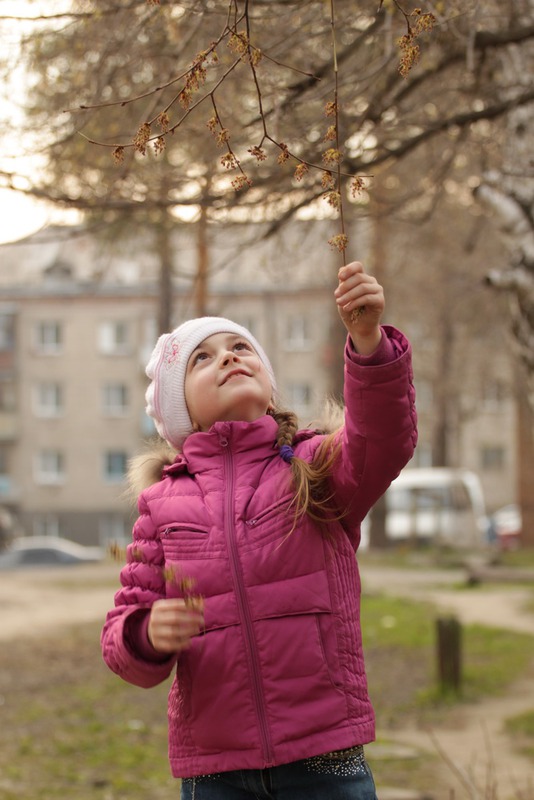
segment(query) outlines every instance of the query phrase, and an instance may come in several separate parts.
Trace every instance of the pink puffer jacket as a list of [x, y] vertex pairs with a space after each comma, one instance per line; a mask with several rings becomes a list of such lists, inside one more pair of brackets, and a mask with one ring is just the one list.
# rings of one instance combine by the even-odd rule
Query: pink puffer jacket
[[[142, 492], [128, 562], [121, 574], [122, 589], [117, 594], [102, 634], [103, 656], [109, 667], [124, 679], [142, 687], [152, 687], [168, 677], [176, 665], [176, 674], [169, 696], [169, 756], [173, 775], [183, 777], [237, 769], [264, 768], [371, 741], [374, 737], [374, 716], [367, 690], [361, 639], [359, 606], [360, 582], [355, 556], [361, 520], [412, 455], [417, 437], [409, 344], [399, 331], [388, 327], [378, 352], [367, 359], [355, 354], [350, 344], [346, 347], [345, 412], [342, 453], [331, 479], [337, 503], [348, 513], [330, 527], [330, 536], [323, 535], [306, 515], [291, 534], [293, 519], [290, 507], [289, 468], [274, 445], [277, 425], [269, 415], [254, 422], [218, 422], [207, 432], [192, 434], [161, 480]], [[147, 610], [156, 599], [182, 595], [178, 581], [164, 582], [170, 565], [178, 576], [193, 580], [194, 592], [205, 597], [205, 630], [181, 656], [164, 659], [152, 650], [146, 638]], [[311, 460], [323, 437], [309, 430], [299, 433], [294, 448], [298, 457]]]

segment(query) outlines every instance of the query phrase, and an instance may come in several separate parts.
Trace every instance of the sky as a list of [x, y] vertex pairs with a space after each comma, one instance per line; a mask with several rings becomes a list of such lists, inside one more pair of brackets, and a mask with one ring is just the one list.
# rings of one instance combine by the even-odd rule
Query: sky
[[[0, 243], [14, 241], [28, 235], [46, 225], [63, 219], [61, 213], [47, 204], [33, 200], [20, 192], [0, 189]], [[55, 13], [67, 5], [67, 0], [31, 0], [0, 0], [0, 15], [5, 16], [11, 15], [32, 16], [42, 13], [49, 13], [52, 7]], [[17, 110], [10, 101], [11, 95], [15, 96], [24, 85], [23, 75], [15, 67], [4, 82], [0, 96], [0, 112], [1, 122], [11, 124], [15, 129]], [[0, 168], [9, 172], [14, 171], [28, 172], [28, 164], [16, 135], [12, 137], [1, 137]], [[8, 53], [11, 57], [11, 63], [16, 64], [19, 48], [18, 39], [26, 23], [3, 21], [0, 25], [0, 46], [4, 54]]]
[[38, 204], [23, 196], [16, 191], [0, 190], [0, 243], [15, 241], [36, 231], [49, 222], [51, 213], [43, 204]]

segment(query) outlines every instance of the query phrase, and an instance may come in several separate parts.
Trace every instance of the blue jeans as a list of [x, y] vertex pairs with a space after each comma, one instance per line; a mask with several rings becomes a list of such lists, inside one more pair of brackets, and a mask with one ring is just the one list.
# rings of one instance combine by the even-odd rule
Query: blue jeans
[[364, 756], [363, 747], [357, 747], [262, 770], [238, 770], [182, 780], [181, 800], [377, 800], [373, 776]]

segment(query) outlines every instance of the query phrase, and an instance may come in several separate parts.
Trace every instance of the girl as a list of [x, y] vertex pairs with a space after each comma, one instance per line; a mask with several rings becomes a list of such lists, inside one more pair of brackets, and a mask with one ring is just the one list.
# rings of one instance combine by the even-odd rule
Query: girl
[[103, 656], [109, 667], [127, 681], [145, 688], [159, 684], [177, 668], [168, 703], [170, 764], [174, 776], [182, 778], [181, 800], [373, 800], [376, 796], [372, 775], [364, 758], [363, 745], [374, 739], [374, 715], [367, 693], [359, 615], [360, 582], [355, 556], [361, 520], [411, 457], [417, 438], [409, 344], [399, 331], [379, 324], [385, 307], [382, 288], [356, 261], [341, 268], [335, 298], [348, 335], [345, 351], [345, 425], [329, 436], [310, 430], [297, 430], [294, 415], [277, 408], [275, 379], [267, 355], [249, 331], [226, 319], [209, 317], [190, 320], [159, 339], [148, 364], [147, 413], [154, 418], [159, 433], [176, 452], [171, 463], [157, 470], [155, 481], [138, 496], [139, 512], [114, 608], [108, 615], [102, 636]]

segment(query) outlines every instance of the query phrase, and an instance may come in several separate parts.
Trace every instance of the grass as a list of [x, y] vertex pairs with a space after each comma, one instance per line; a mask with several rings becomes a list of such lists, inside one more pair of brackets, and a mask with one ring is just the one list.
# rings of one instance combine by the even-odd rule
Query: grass
[[[374, 699], [379, 723], [382, 716], [386, 725], [395, 725], [409, 713], [415, 718], [424, 719], [432, 709], [448, 705], [452, 702], [475, 702], [486, 696], [502, 692], [510, 683], [521, 675], [532, 661], [532, 640], [530, 636], [477, 625], [463, 626], [461, 634], [462, 662], [462, 679], [460, 696], [455, 697], [442, 691], [437, 674], [436, 639], [437, 614], [431, 605], [381, 596], [364, 596], [362, 602], [362, 617], [364, 621], [364, 641], [371, 694]], [[399, 671], [394, 667], [402, 664], [402, 682], [405, 689], [399, 688]], [[391, 669], [378, 668], [381, 661], [389, 662]]]
[[166, 697], [169, 686], [161, 686], [148, 692], [129, 686], [109, 672], [101, 660], [98, 638], [100, 628], [91, 625], [72, 630], [52, 639], [17, 641], [1, 657], [0, 675], [8, 677], [7, 690], [3, 697], [0, 737], [0, 796], [5, 800], [55, 800], [62, 794], [72, 800], [134, 800], [149, 797], [153, 800], [160, 800], [177, 795], [176, 783], [170, 776], [167, 762]]
[[506, 729], [514, 738], [517, 742], [521, 752], [534, 760], [534, 709], [510, 718], [506, 722]]
[[393, 545], [383, 550], [379, 549], [360, 552], [358, 558], [361, 563], [378, 563], [383, 566], [391, 566], [397, 569], [429, 568], [450, 569], [463, 569], [470, 559], [482, 560], [505, 567], [524, 569], [534, 569], [534, 547], [526, 547], [515, 550], [498, 552], [487, 549], [471, 551], [446, 547], [431, 547], [423, 545], [417, 546], [403, 543], [397, 545]]
[[534, 547], [525, 547], [501, 553], [498, 559], [499, 564], [507, 567], [530, 568], [534, 569]]
[[[55, 800], [63, 795], [71, 800], [161, 800], [179, 796], [177, 782], [170, 777], [167, 759], [166, 705], [169, 683], [147, 691], [128, 685], [108, 671], [101, 659], [99, 641], [100, 625], [89, 624], [37, 639], [16, 639], [2, 646], [0, 657], [0, 795], [3, 800]], [[428, 605], [376, 596], [364, 596], [362, 609], [370, 690], [375, 703], [380, 733], [402, 726], [408, 718], [425, 719], [439, 725], [456, 699], [446, 701], [436, 690], [434, 649], [435, 611]], [[532, 638], [474, 626], [464, 628], [464, 681], [461, 701], [474, 700], [501, 691], [526, 668]], [[434, 762], [430, 757], [405, 759], [391, 757], [384, 769], [390, 785], [432, 790]], [[533, 743], [532, 720], [530, 715], [517, 722], [522, 747]]]

